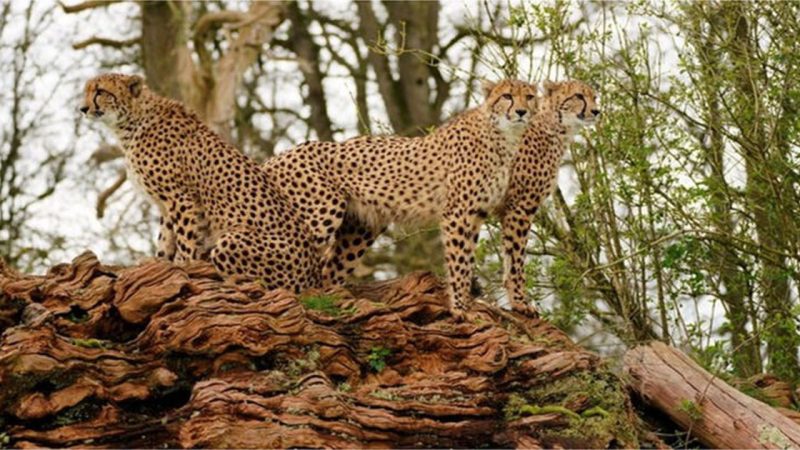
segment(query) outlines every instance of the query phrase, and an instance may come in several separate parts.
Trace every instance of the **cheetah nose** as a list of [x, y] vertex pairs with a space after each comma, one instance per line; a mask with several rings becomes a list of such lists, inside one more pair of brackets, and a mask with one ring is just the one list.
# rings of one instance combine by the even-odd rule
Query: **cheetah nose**
[[527, 111], [528, 110], [521, 109], [517, 109], [516, 112], [517, 113], [519, 117], [524, 117], [526, 115]]
[[89, 108], [88, 106], [83, 106], [79, 108], [79, 109], [81, 113], [86, 114], [88, 112]]
[[602, 112], [598, 109], [592, 109], [591, 111], [594, 116], [599, 116], [601, 113]]

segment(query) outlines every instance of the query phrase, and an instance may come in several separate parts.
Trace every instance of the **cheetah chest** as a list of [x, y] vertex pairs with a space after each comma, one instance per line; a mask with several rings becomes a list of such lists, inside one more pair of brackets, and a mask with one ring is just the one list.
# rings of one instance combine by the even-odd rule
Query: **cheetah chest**
[[492, 177], [488, 180], [486, 192], [485, 204], [481, 205], [485, 208], [493, 208], [501, 203], [504, 197], [510, 182], [511, 172], [510, 164], [498, 167]]
[[488, 209], [493, 209], [502, 203], [510, 183], [513, 169], [513, 164], [517, 153], [516, 146], [511, 148], [507, 148], [496, 155], [492, 162], [491, 169], [488, 174], [489, 175], [485, 183], [485, 192], [480, 207]]
[[136, 168], [132, 162], [126, 160], [126, 170], [127, 178], [138, 192], [150, 195], [146, 188], [144, 175]]

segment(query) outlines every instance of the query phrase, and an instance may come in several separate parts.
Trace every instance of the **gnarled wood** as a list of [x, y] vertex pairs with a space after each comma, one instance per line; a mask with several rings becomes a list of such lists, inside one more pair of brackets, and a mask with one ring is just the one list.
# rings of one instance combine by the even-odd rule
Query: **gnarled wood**
[[411, 447], [583, 447], [638, 446], [639, 430], [629, 401], [619, 380], [604, 367], [600, 358], [577, 347], [564, 334], [543, 321], [477, 304], [474, 323], [454, 323], [447, 312], [446, 295], [436, 277], [420, 272], [401, 279], [326, 292], [309, 292], [299, 297], [286, 291], [267, 291], [257, 281], [221, 279], [207, 263], [180, 267], [153, 259], [130, 268], [104, 266], [89, 252], [40, 276], [22, 275], [0, 265], [0, 323], [5, 328], [0, 343], [0, 430], [9, 436], [13, 446], [150, 447]]

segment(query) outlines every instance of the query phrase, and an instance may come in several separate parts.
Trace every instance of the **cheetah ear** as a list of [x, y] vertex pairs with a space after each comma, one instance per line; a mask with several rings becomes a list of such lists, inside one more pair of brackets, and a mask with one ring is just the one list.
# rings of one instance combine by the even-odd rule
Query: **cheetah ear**
[[481, 84], [482, 89], [485, 97], [488, 97], [491, 92], [497, 85], [497, 84], [498, 83], [487, 80], [483, 80]]
[[139, 97], [141, 93], [144, 83], [143, 77], [137, 75], [129, 76], [129, 79], [127, 83], [130, 94], [135, 98]]
[[544, 89], [544, 95], [547, 96], [551, 95], [558, 87], [558, 83], [547, 80], [545, 80], [542, 84], [542, 85]]

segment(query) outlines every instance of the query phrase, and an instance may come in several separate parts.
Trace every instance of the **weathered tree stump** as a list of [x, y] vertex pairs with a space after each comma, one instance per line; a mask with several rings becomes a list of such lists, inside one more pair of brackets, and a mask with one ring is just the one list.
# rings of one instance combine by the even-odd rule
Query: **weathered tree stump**
[[784, 415], [778, 410], [739, 391], [706, 371], [679, 350], [660, 342], [654, 342], [631, 349], [625, 356], [625, 371], [630, 375], [631, 386], [645, 401], [666, 414], [676, 423], [710, 448], [800, 448], [800, 426], [789, 418], [791, 411]]
[[40, 276], [21, 275], [0, 264], [0, 441], [12, 446], [151, 447], [516, 447], [638, 447], [642, 433], [622, 383], [597, 356], [582, 350], [547, 322], [483, 305], [475, 306], [475, 321], [454, 323], [445, 309], [445, 292], [434, 276], [417, 272], [401, 279], [328, 292], [308, 292], [299, 296], [283, 291], [266, 291], [258, 282], [220, 279], [207, 263], [181, 267], [153, 260], [131, 268], [104, 266], [89, 252]]

